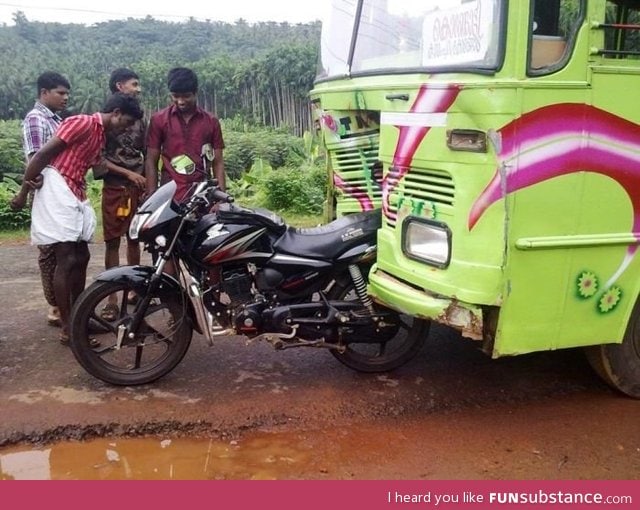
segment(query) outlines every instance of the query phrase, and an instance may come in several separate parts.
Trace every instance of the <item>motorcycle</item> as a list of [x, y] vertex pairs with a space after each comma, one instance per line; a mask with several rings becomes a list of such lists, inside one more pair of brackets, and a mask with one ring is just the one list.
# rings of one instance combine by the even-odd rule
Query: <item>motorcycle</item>
[[[279, 350], [300, 347], [324, 348], [345, 365], [360, 372], [383, 372], [399, 367], [416, 356], [428, 333], [430, 322], [403, 315], [374, 303], [366, 291], [366, 277], [376, 255], [376, 234], [381, 222], [380, 210], [350, 215], [316, 228], [294, 228], [270, 211], [240, 207], [211, 180], [198, 183], [185, 199], [177, 200], [175, 181], [163, 185], [140, 206], [132, 220], [129, 233], [131, 239], [141, 241], [152, 255], [153, 265], [121, 266], [104, 271], [79, 297], [72, 308], [70, 327], [70, 347], [77, 360], [90, 375], [115, 385], [138, 385], [152, 382], [171, 372], [181, 361], [189, 348], [194, 330], [202, 334], [212, 346], [217, 338], [235, 335], [266, 341]], [[108, 305], [117, 307], [117, 313], [105, 318], [101, 312]], [[95, 320], [105, 333], [91, 333], [89, 327]], [[100, 341], [98, 348], [90, 345], [92, 337]]]

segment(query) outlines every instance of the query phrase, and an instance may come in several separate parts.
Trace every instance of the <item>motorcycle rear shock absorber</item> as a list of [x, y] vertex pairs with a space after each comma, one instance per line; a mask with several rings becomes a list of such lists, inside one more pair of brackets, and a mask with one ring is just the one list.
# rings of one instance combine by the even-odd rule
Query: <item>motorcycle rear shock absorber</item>
[[360, 269], [357, 265], [353, 264], [348, 266], [348, 269], [355, 287], [356, 292], [361, 302], [372, 315], [374, 314], [373, 302], [367, 293], [366, 284], [364, 278]]

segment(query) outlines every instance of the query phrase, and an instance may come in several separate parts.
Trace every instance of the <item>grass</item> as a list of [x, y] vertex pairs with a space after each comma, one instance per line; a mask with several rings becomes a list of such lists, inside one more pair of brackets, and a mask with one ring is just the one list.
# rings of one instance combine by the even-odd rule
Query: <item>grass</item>
[[305, 228], [310, 227], [314, 227], [319, 225], [325, 223], [323, 214], [317, 215], [302, 215], [291, 213], [284, 212], [282, 213], [278, 213], [284, 220], [287, 224], [292, 226]]
[[21, 244], [30, 242], [30, 233], [29, 229], [23, 229], [25, 230], [0, 231], [0, 244]]

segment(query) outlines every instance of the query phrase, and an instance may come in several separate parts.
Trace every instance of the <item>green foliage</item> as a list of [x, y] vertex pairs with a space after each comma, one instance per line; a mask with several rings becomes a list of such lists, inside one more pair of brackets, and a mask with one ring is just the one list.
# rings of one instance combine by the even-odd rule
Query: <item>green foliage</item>
[[95, 180], [93, 176], [93, 172], [89, 171], [85, 177], [87, 185], [86, 191], [87, 197], [95, 210], [99, 210], [98, 208], [101, 204], [102, 188], [103, 184], [103, 180]]
[[324, 169], [318, 167], [290, 168], [272, 172], [263, 183], [267, 209], [284, 210], [300, 214], [318, 214], [322, 213], [326, 190], [326, 179]]
[[233, 179], [237, 179], [250, 169], [257, 160], [262, 160], [271, 167], [275, 169], [285, 166], [294, 166], [304, 162], [304, 141], [298, 137], [272, 129], [254, 129], [244, 132], [226, 130], [227, 124], [225, 123], [224, 129], [225, 146], [224, 157], [226, 173]]
[[[225, 150], [225, 167], [230, 177], [228, 184], [228, 191], [246, 205], [265, 207], [276, 211], [314, 217], [322, 213], [327, 184], [326, 171], [318, 150], [318, 141], [308, 132], [301, 138], [292, 136], [279, 130], [249, 128], [243, 127], [244, 131], [227, 131], [225, 142], [227, 146]], [[234, 126], [241, 125], [236, 122]]]
[[13, 211], [9, 204], [11, 200], [19, 190], [24, 172], [24, 159], [22, 143], [21, 121], [0, 121], [0, 231], [13, 231], [28, 228], [30, 221], [30, 209], [27, 207], [20, 211]]
[[20, 121], [0, 121], [0, 175], [5, 174], [24, 174], [24, 156], [22, 146], [22, 134]]
[[262, 194], [262, 183], [268, 179], [272, 171], [271, 167], [261, 159], [257, 159], [248, 172], [243, 173], [241, 177], [237, 179], [230, 179], [227, 186], [229, 193], [237, 199], [244, 199], [243, 203], [260, 203], [264, 200]]
[[27, 228], [30, 223], [30, 208], [26, 207], [20, 211], [13, 211], [10, 207], [10, 202], [20, 188], [19, 184], [13, 180], [8, 178], [0, 182], [0, 230], [7, 231], [21, 230]]

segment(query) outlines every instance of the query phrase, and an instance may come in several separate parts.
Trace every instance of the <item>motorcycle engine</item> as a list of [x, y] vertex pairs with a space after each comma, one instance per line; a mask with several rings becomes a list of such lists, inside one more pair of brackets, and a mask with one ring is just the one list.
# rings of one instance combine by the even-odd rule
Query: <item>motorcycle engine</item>
[[233, 320], [237, 331], [248, 336], [252, 336], [261, 332], [262, 320], [262, 309], [265, 307], [263, 301], [257, 293], [254, 284], [253, 276], [250, 270], [244, 266], [222, 271], [221, 290], [228, 296], [229, 302], [228, 307], [232, 312]]
[[240, 267], [222, 271], [222, 291], [228, 295], [230, 301], [229, 306], [233, 308], [239, 305], [252, 301], [253, 295], [253, 278], [246, 268]]

